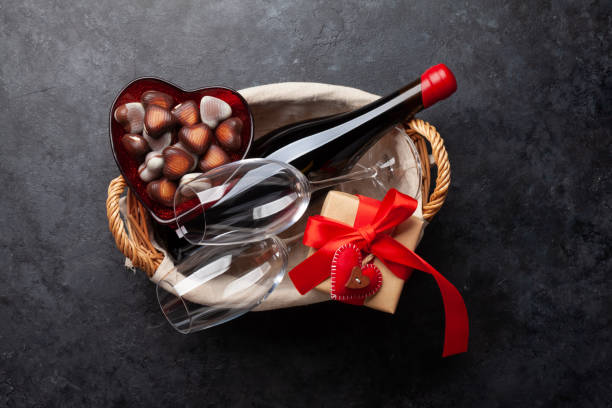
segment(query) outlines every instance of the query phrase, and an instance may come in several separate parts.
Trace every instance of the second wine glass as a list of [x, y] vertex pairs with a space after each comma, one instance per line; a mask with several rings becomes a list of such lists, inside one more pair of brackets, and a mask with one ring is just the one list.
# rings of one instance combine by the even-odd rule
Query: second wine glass
[[164, 315], [170, 324], [178, 331], [185, 334], [206, 329], [236, 318], [251, 310], [265, 299], [281, 281], [285, 274], [288, 260], [287, 248], [284, 242], [273, 235], [247, 244], [230, 244], [215, 246], [202, 246], [189, 257], [168, 272], [157, 281], [156, 291], [159, 304]]

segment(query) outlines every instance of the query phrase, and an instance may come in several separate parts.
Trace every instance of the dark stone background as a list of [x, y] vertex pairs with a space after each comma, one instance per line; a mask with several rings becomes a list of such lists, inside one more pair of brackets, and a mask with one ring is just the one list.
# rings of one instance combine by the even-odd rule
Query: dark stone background
[[[204, 5], [186, 1], [56, 2], [26, 0], [1, 3], [0, 10], [1, 233], [0, 238], [0, 406], [482, 406], [493, 407], [564, 406], [599, 407], [612, 405], [612, 321], [610, 178], [612, 109], [611, 45], [612, 19], [609, 1], [493, 1], [345, 2], [221, 1]], [[436, 125], [445, 138], [452, 164], [452, 186], [444, 209], [430, 226], [418, 252], [445, 274], [462, 292], [470, 314], [471, 332], [469, 353], [441, 360], [443, 317], [439, 294], [431, 278], [418, 273], [407, 284], [396, 316], [335, 304], [249, 315], [216, 329], [184, 337], [174, 332], [159, 313], [153, 288], [142, 273], [128, 272], [107, 228], [105, 205], [107, 184], [118, 172], [108, 147], [108, 109], [116, 93], [131, 79], [147, 74], [163, 77], [187, 88], [223, 84], [238, 88], [283, 81], [315, 81], [353, 86], [381, 94], [390, 92], [438, 61], [447, 63], [458, 76], [459, 93], [420, 116]]]

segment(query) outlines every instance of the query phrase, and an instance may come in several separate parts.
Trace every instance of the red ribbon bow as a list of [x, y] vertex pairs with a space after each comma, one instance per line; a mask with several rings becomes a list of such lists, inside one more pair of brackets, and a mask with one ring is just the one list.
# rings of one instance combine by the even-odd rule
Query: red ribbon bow
[[[467, 351], [469, 329], [467, 311], [463, 300], [457, 289], [437, 271], [423, 259], [388, 235], [389, 231], [411, 216], [419, 204], [415, 199], [401, 193], [395, 189], [391, 189], [386, 195], [375, 213], [359, 211], [354, 226], [350, 226], [319, 215], [310, 217], [307, 224], [303, 241], [305, 245], [318, 249], [313, 255], [307, 258], [288, 273], [298, 291], [302, 294], [306, 293], [329, 277], [332, 259], [337, 248], [346, 243], [352, 243], [360, 249], [364, 249], [378, 258], [398, 277], [405, 279], [409, 276], [412, 268], [428, 273], [437, 281], [442, 297], [445, 314], [445, 336], [443, 352], [444, 357]], [[369, 204], [377, 201], [360, 196], [360, 202], [370, 200]]]

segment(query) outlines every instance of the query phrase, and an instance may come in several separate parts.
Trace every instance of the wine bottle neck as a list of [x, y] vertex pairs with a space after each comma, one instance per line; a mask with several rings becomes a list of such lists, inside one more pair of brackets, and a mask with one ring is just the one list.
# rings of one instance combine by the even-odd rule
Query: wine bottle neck
[[[422, 108], [421, 93], [421, 84], [418, 82], [410, 85], [399, 91], [396, 96], [386, 97], [387, 101], [380, 104], [380, 100], [375, 102], [371, 105], [379, 104], [368, 109], [369, 105], [359, 110], [362, 113], [347, 121], [289, 144], [275, 151], [265, 158], [289, 163], [304, 155], [304, 152], [312, 151], [332, 141], [341, 137], [347, 133], [360, 127], [386, 113], [394, 110], [403, 104], [410, 100], [418, 100], [405, 115], [414, 113]], [[362, 111], [366, 108], [365, 112]]]

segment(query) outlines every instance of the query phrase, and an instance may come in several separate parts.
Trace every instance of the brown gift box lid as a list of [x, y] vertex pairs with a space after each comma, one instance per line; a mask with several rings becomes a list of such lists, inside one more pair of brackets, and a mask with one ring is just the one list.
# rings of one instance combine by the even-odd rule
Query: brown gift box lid
[[[383, 283], [379, 291], [365, 300], [364, 305], [374, 309], [394, 314], [405, 282], [393, 274], [379, 259], [375, 257], [374, 264], [382, 271]], [[359, 197], [347, 193], [336, 191], [330, 191], [327, 195], [321, 211], [321, 215], [352, 226], [355, 220], [359, 203]], [[414, 215], [397, 226], [392, 234], [393, 238], [408, 248], [414, 251], [422, 236], [426, 222], [422, 217]], [[326, 279], [314, 289], [328, 293], [331, 289], [330, 279]], [[309, 252], [309, 256], [316, 252], [312, 248]]]

